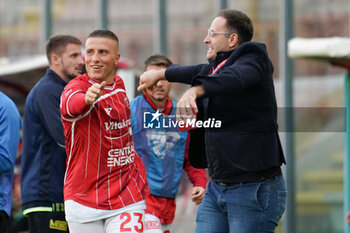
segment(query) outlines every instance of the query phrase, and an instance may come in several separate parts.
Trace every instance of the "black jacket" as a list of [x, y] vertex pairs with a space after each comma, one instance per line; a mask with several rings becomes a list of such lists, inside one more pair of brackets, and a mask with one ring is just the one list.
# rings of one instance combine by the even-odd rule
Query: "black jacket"
[[[267, 54], [265, 45], [260, 43], [247, 42], [232, 51], [218, 53], [216, 61], [211, 63], [192, 66], [179, 66], [173, 65], [166, 70], [166, 80], [186, 83], [194, 85], [203, 85], [205, 92], [205, 96], [197, 101], [199, 111], [196, 119], [203, 119], [214, 118], [222, 121], [221, 129], [207, 129], [199, 128], [191, 131], [189, 154], [190, 161], [193, 166], [199, 168], [207, 167], [211, 178], [215, 181], [229, 181], [235, 176], [242, 173], [263, 171], [272, 167], [279, 167], [285, 161], [278, 133], [277, 118], [277, 107], [272, 76], [273, 72], [273, 66]], [[228, 57], [226, 62], [214, 75], [210, 75], [212, 69], [216, 67], [220, 62]]]

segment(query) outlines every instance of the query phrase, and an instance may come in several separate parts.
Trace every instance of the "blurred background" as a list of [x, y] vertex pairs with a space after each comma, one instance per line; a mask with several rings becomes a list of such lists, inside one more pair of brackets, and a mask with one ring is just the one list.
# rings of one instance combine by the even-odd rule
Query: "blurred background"
[[[281, 43], [282, 1], [278, 0], [187, 0], [165, 1], [165, 19], [159, 12], [162, 4], [161, 0], [22, 0], [0, 0], [0, 90], [12, 98], [22, 113], [26, 96], [29, 91], [45, 72], [46, 62], [39, 58], [44, 54], [45, 41], [51, 34], [70, 34], [79, 38], [84, 42], [89, 33], [98, 28], [107, 28], [116, 33], [120, 40], [120, 52], [123, 63], [118, 70], [127, 84], [129, 99], [137, 95], [136, 88], [139, 74], [143, 71], [143, 61], [154, 53], [164, 52], [174, 63], [185, 65], [205, 63], [207, 46], [203, 42], [211, 23], [219, 9], [223, 6], [243, 11], [253, 20], [255, 33], [253, 40], [265, 43], [275, 68], [274, 78], [280, 114], [284, 114], [286, 105], [283, 99], [285, 94], [284, 84], [281, 69]], [[345, 121], [344, 114], [344, 70], [322, 62], [302, 59], [294, 60], [292, 95], [296, 127], [293, 146], [294, 150], [293, 158], [295, 162], [295, 186], [291, 192], [295, 193], [295, 210], [294, 229], [288, 232], [307, 233], [337, 233], [344, 232], [344, 198], [343, 177]], [[349, 37], [349, 28], [350, 0], [293, 0], [291, 11], [294, 17], [293, 36], [306, 38], [323, 37]], [[190, 193], [191, 189], [188, 180], [184, 176], [177, 199], [178, 207], [172, 233], [189, 232], [194, 231], [196, 206], [191, 203]], [[173, 86], [171, 97], [177, 100], [188, 86], [178, 84]], [[20, 215], [18, 204], [18, 190], [15, 194], [14, 216]], [[163, 22], [166, 34], [159, 38], [159, 29]], [[278, 228], [278, 232], [287, 232], [284, 220]], [[289, 130], [281, 127], [281, 137], [284, 139]], [[316, 127], [307, 129], [311, 121]]]

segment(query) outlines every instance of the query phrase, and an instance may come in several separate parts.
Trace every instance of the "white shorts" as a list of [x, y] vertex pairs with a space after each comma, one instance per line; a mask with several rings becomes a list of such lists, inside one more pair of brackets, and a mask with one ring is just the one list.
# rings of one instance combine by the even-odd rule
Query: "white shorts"
[[146, 213], [145, 216], [145, 233], [170, 233], [170, 224], [166, 225], [162, 224], [161, 223], [159, 218], [151, 214]]
[[98, 220], [90, 222], [84, 223], [80, 223], [76, 222], [68, 221], [68, 224], [70, 233], [82, 233], [80, 232], [89, 233], [118, 233], [122, 232], [135, 233], [141, 233], [145, 232], [144, 229], [145, 223], [144, 225], [145, 215], [144, 210], [134, 210], [132, 211], [124, 212], [106, 219]]
[[65, 213], [66, 221], [71, 222], [86, 223], [95, 221], [100, 220], [107, 219], [116, 215], [126, 212], [142, 210], [146, 208], [145, 202], [143, 199], [142, 201], [131, 204], [122, 208], [110, 210], [98, 209], [92, 208], [81, 204], [72, 200], [66, 200], [65, 203]]

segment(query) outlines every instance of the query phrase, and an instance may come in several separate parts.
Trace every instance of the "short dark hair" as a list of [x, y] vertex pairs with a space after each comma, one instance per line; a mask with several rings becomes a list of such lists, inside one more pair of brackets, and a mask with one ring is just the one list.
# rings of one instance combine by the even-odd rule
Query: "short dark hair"
[[161, 66], [168, 67], [172, 64], [172, 61], [166, 56], [162, 54], [154, 54], [147, 58], [144, 63], [145, 66], [145, 70], [149, 65]]
[[240, 11], [231, 9], [224, 9], [220, 11], [217, 15], [219, 18], [219, 16], [224, 18], [227, 20], [226, 25], [227, 29], [231, 32], [234, 32], [238, 34], [239, 40], [239, 44], [243, 44], [245, 42], [251, 41], [251, 40], [253, 36], [253, 25], [251, 19], [244, 13]]
[[108, 30], [99, 29], [94, 31], [89, 34], [88, 38], [95, 37], [100, 37], [107, 38], [117, 41], [119, 44], [119, 40], [116, 34], [109, 30]]
[[50, 64], [51, 63], [50, 58], [53, 52], [54, 53], [60, 55], [63, 53], [67, 45], [70, 44], [82, 45], [82, 42], [77, 38], [73, 36], [69, 35], [55, 35], [50, 37], [46, 44], [46, 55]]
[[94, 31], [89, 34], [88, 38], [108, 38], [113, 40], [117, 42], [117, 48], [119, 51], [119, 40], [116, 34], [109, 30], [99, 29], [98, 29]]

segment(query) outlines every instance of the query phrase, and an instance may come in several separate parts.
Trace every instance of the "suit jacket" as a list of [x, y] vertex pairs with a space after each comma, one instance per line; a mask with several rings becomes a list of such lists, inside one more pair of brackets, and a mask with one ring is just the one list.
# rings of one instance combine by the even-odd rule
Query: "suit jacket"
[[[214, 118], [222, 122], [221, 128], [198, 128], [191, 131], [190, 139], [189, 158], [193, 166], [199, 168], [207, 167], [211, 178], [218, 181], [229, 181], [233, 176], [246, 172], [257, 172], [281, 165], [285, 161], [278, 133], [277, 116], [277, 108], [273, 80], [273, 66], [266, 51], [266, 47], [263, 43], [246, 42], [234, 50], [226, 52], [219, 52], [215, 61], [208, 64], [203, 64], [192, 66], [170, 66], [166, 71], [166, 77], [168, 81], [174, 81], [186, 83], [190, 83], [194, 86], [203, 85], [205, 92], [205, 96], [197, 100], [199, 111], [196, 119], [205, 120]], [[223, 66], [214, 74], [210, 75], [213, 69], [225, 59], [227, 59]]]

